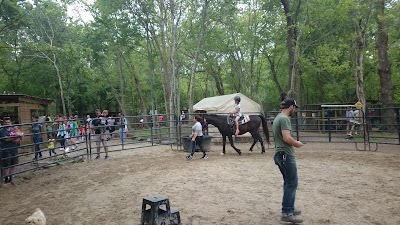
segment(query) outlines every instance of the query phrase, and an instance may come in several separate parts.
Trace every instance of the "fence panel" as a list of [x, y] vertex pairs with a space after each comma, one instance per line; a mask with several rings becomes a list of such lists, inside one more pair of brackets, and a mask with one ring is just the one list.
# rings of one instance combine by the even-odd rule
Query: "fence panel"
[[[65, 123], [65, 129], [71, 134], [67, 127], [68, 121], [60, 121], [20, 124], [2, 127], [1, 129], [16, 128], [25, 133], [21, 141], [16, 141], [15, 148], [18, 154], [11, 154], [11, 149], [7, 149], [4, 145], [7, 138], [0, 138], [1, 145], [0, 163], [1, 175], [3, 179], [7, 176], [38, 170], [59, 164], [67, 160], [92, 160], [92, 156], [97, 154], [97, 145], [94, 139], [93, 131], [84, 121], [75, 129], [74, 135], [60, 135], [60, 125]], [[361, 109], [352, 121], [346, 116], [348, 109], [322, 110], [297, 110], [292, 119], [292, 134], [295, 139], [306, 142], [362, 143], [391, 144], [400, 145], [400, 107], [392, 107], [390, 108], [367, 108], [365, 114]], [[118, 117], [110, 118], [114, 122], [105, 126], [105, 139], [107, 139], [108, 152], [131, 150], [150, 147], [157, 145], [170, 145], [182, 150], [183, 140], [191, 135], [194, 115], [200, 114], [186, 114], [183, 119], [174, 114], [160, 114], [158, 115], [150, 115]], [[217, 128], [209, 124], [208, 129], [205, 134], [211, 137], [213, 144], [222, 144], [222, 137]], [[249, 133], [234, 138], [235, 143], [250, 143], [254, 141]], [[272, 129], [274, 116], [266, 115], [271, 143], [273, 142]], [[40, 133], [31, 132], [36, 125], [41, 125]], [[384, 109], [392, 112], [391, 116], [383, 116]], [[265, 141], [265, 136], [260, 125], [260, 134]], [[104, 155], [104, 147], [100, 144], [100, 153]], [[9, 163], [14, 159], [19, 161], [13, 165]], [[55, 138], [54, 148], [51, 144]], [[120, 120], [127, 122], [121, 124]], [[258, 143], [256, 149], [261, 147]], [[225, 116], [229, 114], [219, 114]]]

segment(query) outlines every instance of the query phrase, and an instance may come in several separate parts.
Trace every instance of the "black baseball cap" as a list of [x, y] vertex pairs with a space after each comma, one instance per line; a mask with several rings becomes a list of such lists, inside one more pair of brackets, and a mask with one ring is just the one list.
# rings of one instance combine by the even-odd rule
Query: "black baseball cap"
[[288, 98], [287, 98], [281, 102], [281, 106], [283, 107], [287, 106], [285, 107], [289, 107], [293, 105], [294, 106], [297, 108], [299, 108], [299, 107], [294, 99]]

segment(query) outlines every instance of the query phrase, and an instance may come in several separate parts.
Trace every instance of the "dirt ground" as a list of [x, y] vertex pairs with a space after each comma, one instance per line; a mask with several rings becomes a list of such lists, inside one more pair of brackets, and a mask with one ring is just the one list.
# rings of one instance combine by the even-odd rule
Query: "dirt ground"
[[[180, 210], [182, 225], [206, 225], [210, 224], [233, 225], [249, 225], [280, 224], [280, 212], [282, 192], [282, 177], [272, 158], [273, 150], [268, 148], [266, 155], [260, 155], [260, 149], [256, 147], [253, 153], [248, 153], [249, 144], [238, 144], [244, 153], [240, 157], [227, 145], [227, 156], [218, 155], [223, 147], [216, 145], [212, 147], [209, 159], [201, 160], [198, 152], [193, 161], [185, 160], [186, 152], [171, 150], [170, 146], [163, 146], [112, 153], [108, 161], [103, 160], [79, 163], [69, 163], [28, 174], [17, 175], [14, 179], [14, 184], [6, 184], [0, 187], [1, 206], [0, 211], [0, 225], [18, 225], [25, 224], [24, 220], [39, 206], [45, 214], [49, 225], [92, 225], [96, 224], [117, 225], [140, 224], [142, 199], [146, 196], [159, 194], [168, 197], [172, 207]], [[356, 151], [353, 144], [324, 144], [310, 143], [297, 150], [299, 185], [296, 200], [296, 207], [302, 210], [304, 224], [364, 224], [400, 224], [400, 146], [380, 145], [378, 152], [364, 152]]]

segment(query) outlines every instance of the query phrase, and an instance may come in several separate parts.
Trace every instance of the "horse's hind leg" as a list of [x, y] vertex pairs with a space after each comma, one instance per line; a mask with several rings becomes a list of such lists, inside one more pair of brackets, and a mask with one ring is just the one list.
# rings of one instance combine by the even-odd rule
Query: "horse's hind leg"
[[231, 146], [232, 146], [239, 155], [241, 155], [241, 150], [237, 148], [234, 146], [232, 136], [228, 136], [229, 141]]
[[249, 151], [252, 152], [253, 151], [253, 147], [254, 147], [258, 140], [258, 138], [257, 140], [254, 136], [253, 138], [253, 143], [250, 148]]
[[265, 149], [263, 141], [261, 135], [260, 136], [259, 132], [258, 132], [254, 134], [252, 134], [252, 136], [254, 140], [252, 146], [250, 147], [250, 151], [254, 150], [253, 149], [253, 148], [257, 142], [258, 141], [260, 142], [262, 149], [261, 153], [263, 153], [261, 154], [265, 153]]

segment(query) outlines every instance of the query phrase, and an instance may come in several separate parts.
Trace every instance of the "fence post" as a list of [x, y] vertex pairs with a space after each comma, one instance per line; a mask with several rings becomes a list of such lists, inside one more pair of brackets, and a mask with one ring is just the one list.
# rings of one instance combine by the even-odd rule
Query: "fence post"
[[398, 142], [400, 145], [400, 107], [398, 108], [396, 108], [396, 116], [397, 124], [398, 138]]
[[[367, 136], [367, 131], [368, 127], [366, 125], [366, 120], [365, 115], [366, 117], [365, 111], [361, 108], [360, 110], [362, 114], [362, 118], [363, 130], [364, 148], [364, 151], [366, 151], [367, 138], [366, 134]], [[369, 139], [368, 142], [369, 144]]]
[[2, 178], [1, 182], [3, 182], [3, 175], [4, 177], [3, 170], [2, 153], [1, 146], [0, 149], [0, 168], [1, 180]]
[[92, 139], [91, 136], [91, 131], [89, 134], [89, 157], [91, 161], [92, 159], [92, 154], [91, 139]]
[[333, 141], [330, 139], [332, 139], [331, 134], [331, 124], [330, 115], [328, 115], [327, 120], [328, 135], [329, 142]]
[[152, 114], [151, 117], [151, 142], [152, 146], [154, 146], [153, 135], [154, 131], [153, 130], [154, 124], [155, 126], [154, 114]]
[[175, 114], [174, 117], [175, 117], [176, 131], [176, 136], [177, 150], [179, 150], [179, 146], [180, 134], [180, 116]]
[[90, 134], [91, 133], [87, 134], [87, 132], [88, 132], [86, 128], [85, 127], [86, 132], [85, 133], [85, 138], [86, 152], [87, 161], [89, 161], [89, 148], [88, 137]]
[[298, 120], [299, 116], [298, 118], [298, 112], [296, 112], [295, 115], [295, 123], [296, 131], [297, 141], [299, 141], [299, 125]]

